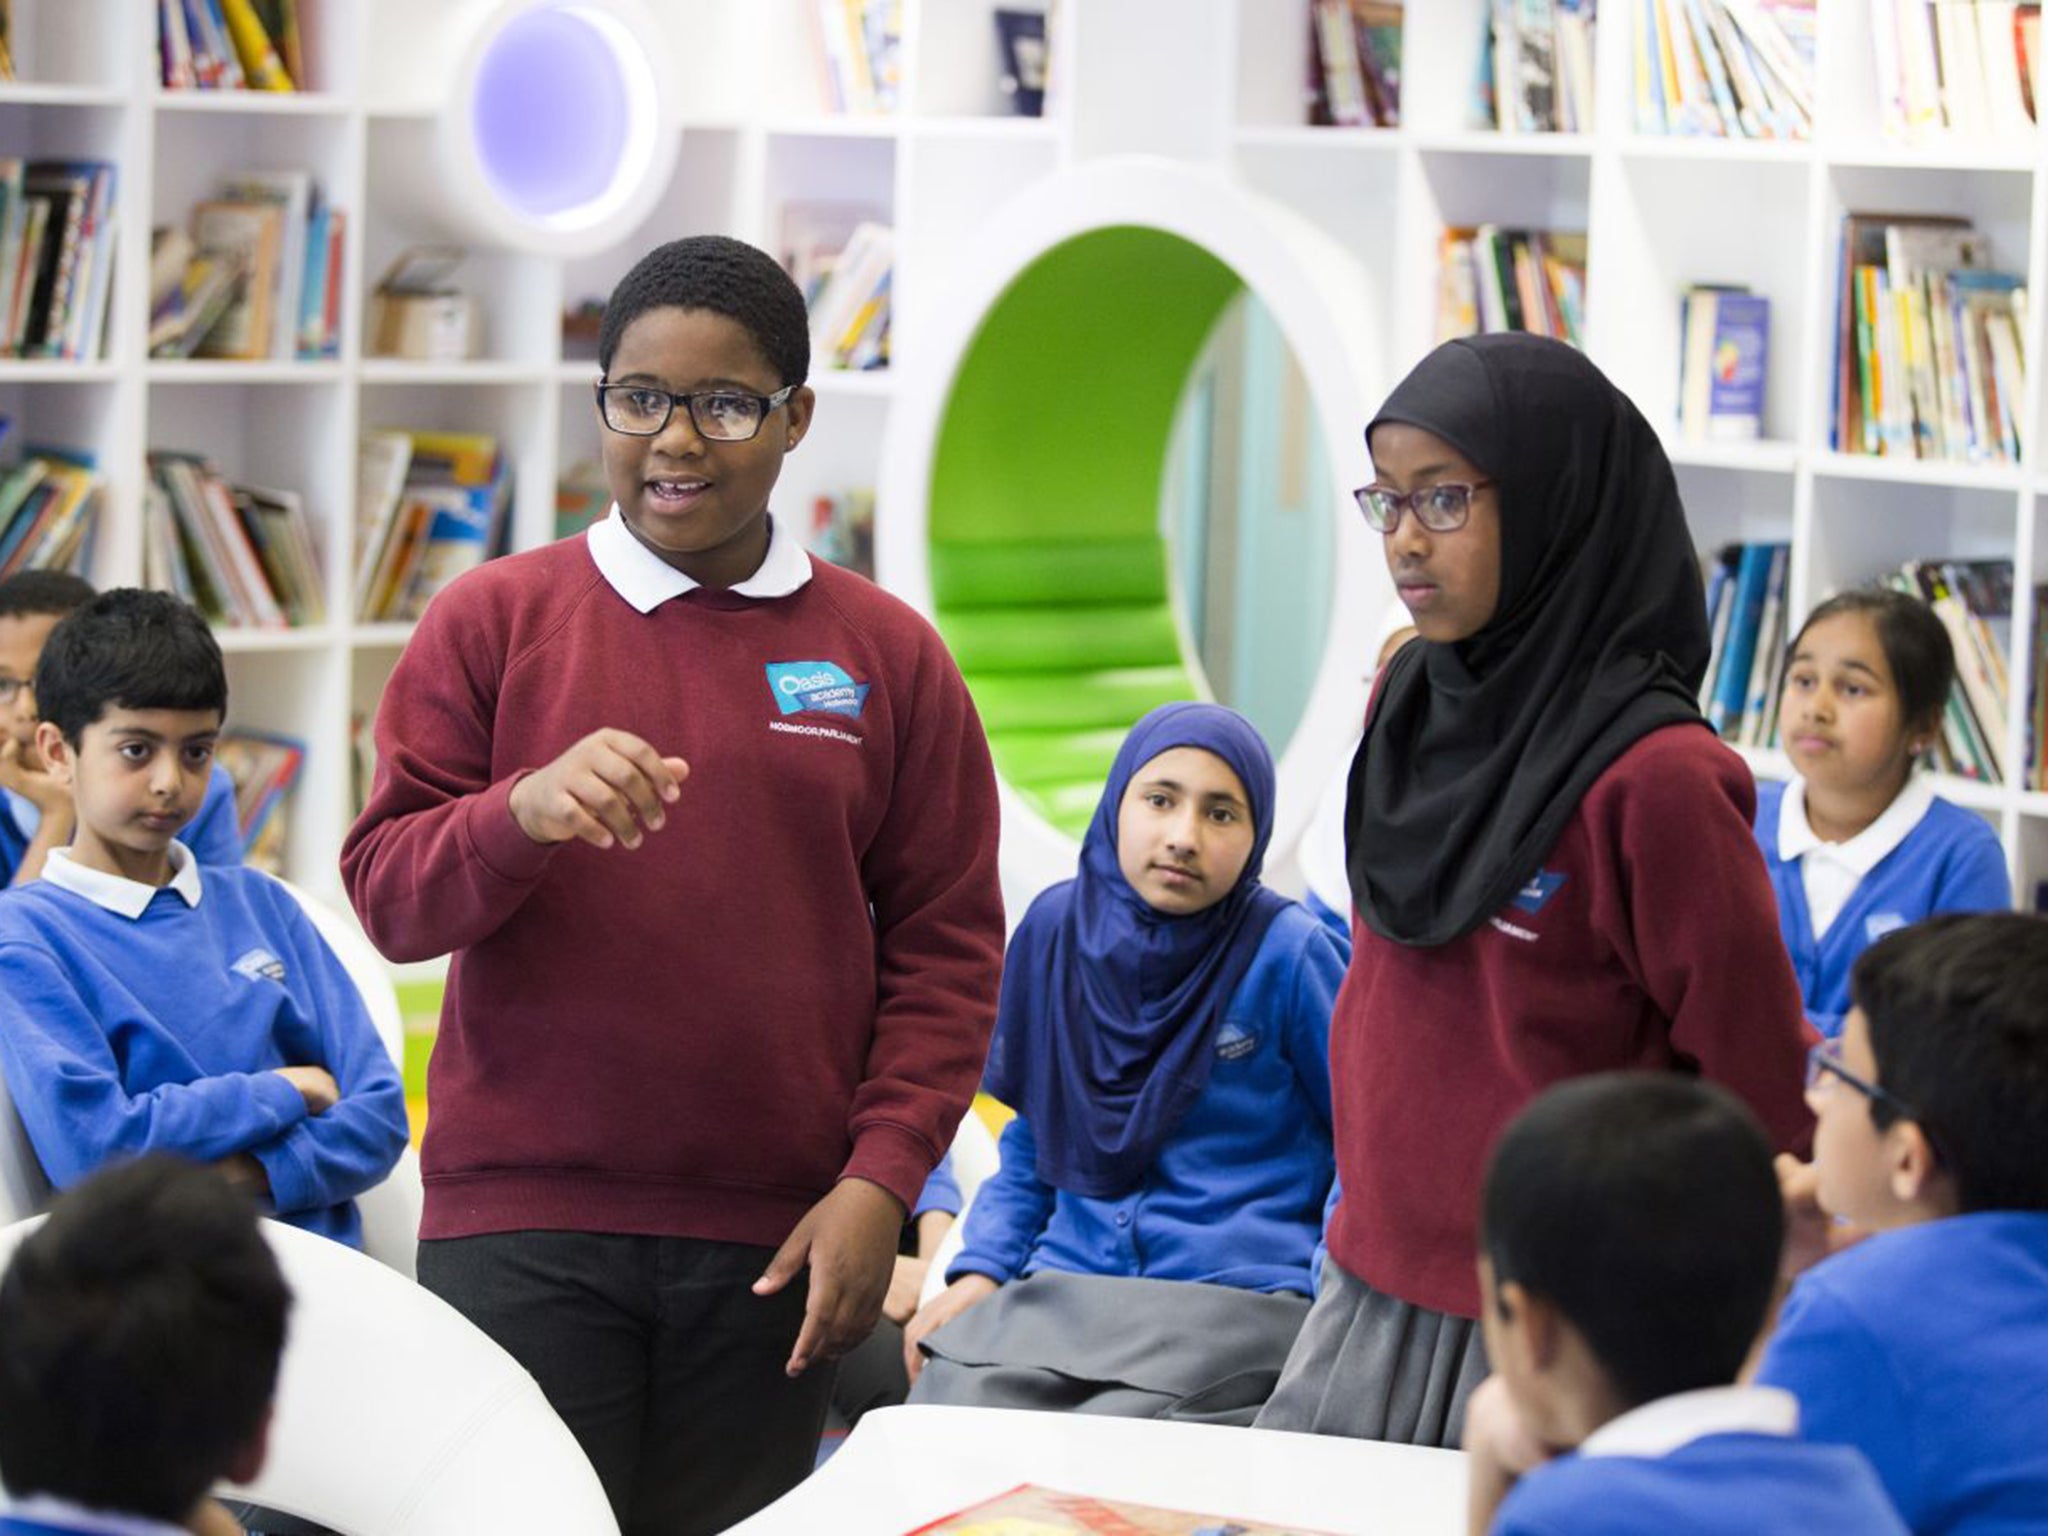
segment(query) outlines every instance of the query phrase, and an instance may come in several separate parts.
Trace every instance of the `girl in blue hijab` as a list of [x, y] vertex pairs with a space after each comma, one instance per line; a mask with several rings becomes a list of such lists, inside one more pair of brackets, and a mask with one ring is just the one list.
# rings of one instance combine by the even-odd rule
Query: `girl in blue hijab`
[[1273, 821], [1274, 771], [1268, 747], [1244, 717], [1216, 704], [1178, 703], [1148, 713], [1123, 742], [1083, 845], [1078, 875], [1035, 900], [1011, 940], [985, 1088], [1018, 1111], [1000, 1138], [1000, 1169], [975, 1194], [945, 1290], [925, 1305], [906, 1332], [914, 1401], [1247, 1420], [1270, 1388], [1306, 1309], [1332, 1166], [1327, 1026], [1344, 965], [1340, 942], [1305, 908], [1259, 883]]

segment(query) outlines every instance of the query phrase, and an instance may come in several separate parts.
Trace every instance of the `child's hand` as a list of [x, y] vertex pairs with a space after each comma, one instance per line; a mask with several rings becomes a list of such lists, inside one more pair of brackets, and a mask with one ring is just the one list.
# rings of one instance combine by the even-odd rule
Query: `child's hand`
[[45, 819], [57, 814], [69, 819], [74, 809], [70, 787], [58, 779], [39, 758], [33, 757], [20, 741], [10, 734], [0, 738], [0, 785], [29, 801]]
[[1496, 1374], [1481, 1382], [1467, 1402], [1461, 1442], [1468, 1455], [1468, 1529], [1472, 1536], [1484, 1536], [1491, 1526], [1499, 1505], [1519, 1478], [1554, 1455], [1553, 1450], [1530, 1432], [1515, 1406], [1503, 1378]]
[[844, 1178], [802, 1218], [752, 1288], [757, 1295], [775, 1295], [808, 1266], [810, 1276], [804, 1321], [785, 1371], [794, 1378], [818, 1360], [837, 1358], [861, 1342], [874, 1328], [889, 1284], [906, 1211], [892, 1194], [864, 1178]]
[[893, 1272], [883, 1304], [883, 1316], [899, 1325], [907, 1324], [917, 1311], [918, 1300], [929, 1265], [929, 1259], [898, 1254], [895, 1260]]
[[999, 1290], [999, 1281], [979, 1273], [969, 1273], [954, 1281], [918, 1311], [905, 1330], [905, 1368], [913, 1384], [921, 1373], [924, 1358], [918, 1347], [923, 1339]]
[[624, 730], [602, 729], [583, 738], [547, 766], [518, 780], [510, 794], [510, 811], [522, 831], [536, 843], [551, 844], [578, 838], [602, 849], [621, 844], [630, 849], [640, 847], [645, 831], [659, 830], [665, 822], [664, 804], [675, 802], [690, 768], [681, 757], [664, 757], [644, 740]]
[[299, 1066], [273, 1069], [299, 1091], [306, 1104], [308, 1113], [317, 1116], [336, 1104], [340, 1096], [337, 1082], [325, 1069], [315, 1066]]
[[1780, 1266], [1781, 1279], [1789, 1282], [1817, 1262], [1869, 1235], [1866, 1229], [1836, 1221], [1818, 1202], [1818, 1171], [1813, 1163], [1803, 1162], [1791, 1154], [1779, 1154], [1774, 1164], [1785, 1209], [1786, 1231]]
[[244, 1536], [243, 1527], [222, 1503], [209, 1497], [202, 1500], [183, 1527], [195, 1536]]

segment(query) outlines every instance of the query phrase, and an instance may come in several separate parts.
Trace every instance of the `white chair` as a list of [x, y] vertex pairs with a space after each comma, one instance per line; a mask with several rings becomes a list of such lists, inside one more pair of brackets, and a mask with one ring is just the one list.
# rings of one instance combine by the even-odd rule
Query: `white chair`
[[[344, 1536], [465, 1536], [484, 1530], [499, 1536], [615, 1536], [618, 1529], [595, 1471], [531, 1377], [512, 1357], [438, 1297], [349, 1248], [271, 1220], [262, 1225], [294, 1296], [265, 1469], [252, 1483], [223, 1492], [330, 1528]], [[0, 1229], [0, 1268], [40, 1219]]]
[[951, 1148], [954, 1172], [962, 1191], [962, 1207], [956, 1220], [943, 1236], [926, 1271], [919, 1298], [921, 1306], [945, 1288], [945, 1272], [962, 1247], [967, 1213], [980, 1186], [999, 1166], [997, 1141], [972, 1107], [960, 1124]]

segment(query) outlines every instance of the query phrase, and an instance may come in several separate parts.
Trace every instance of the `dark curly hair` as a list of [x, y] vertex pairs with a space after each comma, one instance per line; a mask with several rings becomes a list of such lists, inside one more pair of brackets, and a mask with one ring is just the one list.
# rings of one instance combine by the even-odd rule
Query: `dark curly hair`
[[651, 309], [670, 307], [711, 311], [734, 320], [748, 332], [784, 386], [805, 383], [811, 359], [808, 314], [801, 291], [774, 258], [749, 244], [723, 236], [692, 236], [663, 244], [645, 255], [615, 287], [605, 308], [599, 335], [599, 366], [608, 373], [619, 341], [630, 322]]

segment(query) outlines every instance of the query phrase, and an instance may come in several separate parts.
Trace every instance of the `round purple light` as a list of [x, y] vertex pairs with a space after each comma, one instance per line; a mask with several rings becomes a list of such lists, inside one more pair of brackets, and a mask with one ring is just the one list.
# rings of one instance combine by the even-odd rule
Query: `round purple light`
[[478, 158], [493, 191], [516, 215], [544, 220], [595, 201], [613, 185], [627, 147], [629, 130], [628, 85], [612, 47], [594, 25], [569, 11], [544, 7], [513, 19], [499, 29], [480, 59], [472, 103], [472, 126]]

